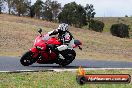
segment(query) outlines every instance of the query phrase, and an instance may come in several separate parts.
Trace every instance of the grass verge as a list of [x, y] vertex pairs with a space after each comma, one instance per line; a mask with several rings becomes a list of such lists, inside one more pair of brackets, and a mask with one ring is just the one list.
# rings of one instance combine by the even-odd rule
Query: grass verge
[[[82, 86], [81, 87], [78, 83], [77, 85], [76, 78], [76, 74], [78, 73], [74, 72], [35, 72], [31, 73], [0, 73], [0, 88], [131, 88], [132, 84], [131, 83], [129, 84], [86, 84]], [[90, 70], [86, 72], [89, 74], [97, 74], [95, 73], [102, 74], [128, 74], [132, 75], [132, 70]]]

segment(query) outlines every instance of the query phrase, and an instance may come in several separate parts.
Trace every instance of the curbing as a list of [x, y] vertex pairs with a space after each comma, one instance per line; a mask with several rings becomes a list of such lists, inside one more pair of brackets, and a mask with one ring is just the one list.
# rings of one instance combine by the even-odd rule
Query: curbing
[[[54, 72], [59, 72], [70, 71], [74, 72], [78, 70], [78, 68], [74, 69], [68, 69], [64, 68], [66, 69], [53, 69], [39, 70], [22, 70], [8, 71], [0, 71], [0, 73], [15, 73], [28, 72], [48, 72], [46, 71], [51, 72], [49, 71]], [[84, 70], [132, 70], [132, 68], [84, 68]]]

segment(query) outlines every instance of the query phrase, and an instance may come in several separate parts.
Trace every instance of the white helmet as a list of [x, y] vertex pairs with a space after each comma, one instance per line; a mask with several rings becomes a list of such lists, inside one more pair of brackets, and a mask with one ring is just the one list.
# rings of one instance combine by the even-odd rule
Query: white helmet
[[68, 24], [63, 23], [59, 25], [58, 30], [63, 31], [64, 32], [68, 30]]

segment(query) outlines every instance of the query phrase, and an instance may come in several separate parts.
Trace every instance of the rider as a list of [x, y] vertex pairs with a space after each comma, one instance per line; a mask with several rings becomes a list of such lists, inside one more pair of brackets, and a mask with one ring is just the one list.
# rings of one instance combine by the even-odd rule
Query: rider
[[58, 28], [52, 31], [48, 32], [48, 34], [49, 36], [58, 34], [58, 37], [60, 41], [62, 44], [63, 45], [58, 46], [56, 49], [57, 53], [58, 52], [68, 49], [73, 49], [74, 45], [74, 39], [72, 35], [68, 30], [69, 29], [68, 24], [64, 23], [63, 23], [61, 24], [60, 24]]

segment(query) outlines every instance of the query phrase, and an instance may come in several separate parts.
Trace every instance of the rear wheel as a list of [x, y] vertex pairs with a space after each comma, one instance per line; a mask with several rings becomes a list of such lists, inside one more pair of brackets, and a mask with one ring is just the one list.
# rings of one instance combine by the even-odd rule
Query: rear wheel
[[62, 50], [62, 54], [61, 52], [62, 56], [66, 59], [61, 60], [63, 59], [60, 59], [59, 64], [60, 66], [64, 67], [68, 65], [75, 59], [76, 55], [76, 54], [74, 50], [68, 50], [70, 49], [63, 51]]
[[33, 54], [31, 51], [28, 51], [21, 57], [20, 62], [23, 66], [27, 66], [31, 65], [36, 62], [36, 60], [32, 58]]

